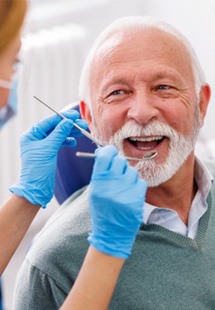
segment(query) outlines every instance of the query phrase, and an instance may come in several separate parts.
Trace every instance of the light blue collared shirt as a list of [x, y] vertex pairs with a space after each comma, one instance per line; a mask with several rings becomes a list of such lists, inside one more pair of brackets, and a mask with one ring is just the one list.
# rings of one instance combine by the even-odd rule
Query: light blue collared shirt
[[165, 208], [161, 208], [145, 203], [144, 210], [144, 224], [156, 224], [170, 230], [188, 237], [194, 239], [196, 235], [198, 230], [199, 220], [207, 210], [208, 206], [207, 205], [206, 199], [211, 188], [213, 182], [213, 178], [211, 174], [206, 167], [201, 161], [196, 158], [195, 163], [195, 169], [194, 174], [195, 180], [197, 184], [198, 190], [192, 202], [189, 214], [188, 223], [187, 227], [180, 218], [177, 212], [173, 210]]

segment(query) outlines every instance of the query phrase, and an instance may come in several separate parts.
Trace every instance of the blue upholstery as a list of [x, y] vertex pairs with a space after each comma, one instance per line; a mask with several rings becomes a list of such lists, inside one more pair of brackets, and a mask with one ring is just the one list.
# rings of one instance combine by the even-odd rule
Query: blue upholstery
[[[90, 140], [84, 136], [77, 139], [77, 145], [75, 148], [69, 147], [62, 147], [58, 154], [57, 168], [56, 172], [55, 187], [55, 196], [60, 205], [73, 193], [77, 190], [84, 186], [88, 184], [90, 180], [92, 169], [94, 163], [94, 159], [80, 158], [74, 154], [78, 151], [92, 152], [96, 149], [96, 145]], [[72, 108], [79, 111], [78, 105]]]

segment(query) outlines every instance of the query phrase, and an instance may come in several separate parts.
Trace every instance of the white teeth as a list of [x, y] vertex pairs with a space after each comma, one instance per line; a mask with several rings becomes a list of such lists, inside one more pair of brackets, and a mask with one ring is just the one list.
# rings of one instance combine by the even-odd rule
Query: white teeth
[[154, 141], [155, 141], [163, 139], [163, 136], [158, 136], [154, 137], [145, 137], [147, 138], [136, 137], [134, 138], [132, 137], [128, 138], [132, 141], [149, 142]]
[[152, 149], [149, 147], [138, 147], [139, 151], [140, 150], [146, 151]]

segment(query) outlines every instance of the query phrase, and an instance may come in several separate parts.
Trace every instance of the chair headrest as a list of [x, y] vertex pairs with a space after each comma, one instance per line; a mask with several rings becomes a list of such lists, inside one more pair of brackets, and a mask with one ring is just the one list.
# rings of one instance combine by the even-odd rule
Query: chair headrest
[[[81, 158], [75, 155], [77, 151], [89, 152], [93, 152], [97, 147], [93, 142], [84, 136], [77, 139], [77, 145], [75, 148], [69, 147], [62, 147], [58, 153], [56, 174], [55, 183], [55, 189], [54, 193], [57, 201], [61, 204], [70, 196], [76, 191], [86, 185], [89, 184], [91, 176], [94, 161], [93, 159]], [[78, 103], [73, 103], [65, 107], [66, 109], [70, 108], [79, 111], [79, 107]]]

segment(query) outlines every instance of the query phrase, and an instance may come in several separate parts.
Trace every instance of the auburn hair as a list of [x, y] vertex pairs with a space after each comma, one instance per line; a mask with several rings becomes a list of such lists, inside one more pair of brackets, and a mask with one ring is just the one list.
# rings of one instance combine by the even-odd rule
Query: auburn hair
[[27, 1], [25, 0], [1, 0], [0, 3], [0, 56], [10, 44], [13, 40], [17, 36], [21, 29], [27, 9]]

